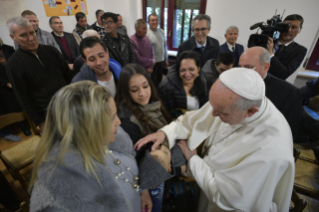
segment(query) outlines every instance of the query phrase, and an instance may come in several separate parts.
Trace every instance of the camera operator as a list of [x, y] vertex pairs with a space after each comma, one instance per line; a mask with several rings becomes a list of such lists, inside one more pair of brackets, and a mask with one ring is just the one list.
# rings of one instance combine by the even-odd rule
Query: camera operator
[[302, 62], [306, 54], [307, 50], [304, 46], [299, 45], [298, 43], [294, 42], [294, 38], [300, 33], [304, 20], [300, 15], [295, 14], [287, 16], [283, 21], [291, 24], [289, 30], [280, 34], [279, 40], [274, 40], [274, 42], [272, 38], [269, 38], [267, 49], [271, 56], [271, 63], [269, 73], [281, 79], [286, 80], [291, 74], [295, 72]]

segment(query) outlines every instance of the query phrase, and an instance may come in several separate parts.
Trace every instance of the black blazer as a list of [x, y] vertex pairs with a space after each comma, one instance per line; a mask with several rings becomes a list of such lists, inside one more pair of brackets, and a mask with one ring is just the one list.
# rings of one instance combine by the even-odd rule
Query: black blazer
[[288, 78], [290, 75], [296, 71], [302, 62], [308, 50], [304, 47], [295, 42], [290, 43], [287, 47], [286, 45], [282, 50], [276, 52], [272, 58], [271, 59], [270, 68], [268, 72], [272, 74], [272, 75], [284, 80]]
[[177, 56], [181, 53], [185, 51], [192, 50], [198, 52], [201, 56], [202, 60], [201, 62], [201, 66], [202, 66], [210, 59], [216, 59], [219, 53], [219, 42], [215, 39], [211, 37], [207, 36], [207, 42], [203, 52], [202, 53], [198, 47], [197, 49], [194, 36], [193, 36], [188, 40], [186, 41], [181, 44], [180, 45], [178, 49], [178, 54]]
[[[235, 61], [233, 67], [238, 67], [238, 65], [239, 59], [241, 55], [244, 51], [244, 47], [241, 45], [236, 43], [235, 46], [235, 52], [237, 52], [238, 56], [239, 57], [235, 57]], [[230, 52], [234, 54], [234, 53], [230, 51], [228, 47], [227, 42], [226, 42], [220, 46], [219, 49], [219, 54], [222, 53]]]
[[67, 53], [62, 44], [54, 32], [52, 31], [51, 33], [53, 36], [56, 42], [59, 46], [61, 50], [63, 57], [69, 64], [73, 64], [77, 57], [80, 55], [79, 46], [76, 41], [73, 34], [65, 32], [63, 32], [65, 38], [67, 42], [69, 49], [71, 53], [72, 59], [70, 58], [69, 57]]
[[266, 96], [276, 107], [283, 115], [286, 119], [292, 131], [293, 137], [295, 141], [301, 119], [302, 111], [302, 99], [300, 90], [291, 84], [283, 80], [277, 78], [268, 73], [264, 80], [266, 88]]

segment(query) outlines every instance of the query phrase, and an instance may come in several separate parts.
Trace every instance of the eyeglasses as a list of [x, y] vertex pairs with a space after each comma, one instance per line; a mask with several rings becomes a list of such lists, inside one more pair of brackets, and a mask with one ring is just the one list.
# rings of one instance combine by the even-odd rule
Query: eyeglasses
[[107, 21], [109, 22], [102, 22], [103, 25], [111, 25], [115, 22], [111, 21]]
[[209, 29], [207, 28], [200, 28], [202, 29], [197, 28], [192, 30], [194, 31], [192, 32], [199, 33], [201, 31], [202, 32], [204, 32]]

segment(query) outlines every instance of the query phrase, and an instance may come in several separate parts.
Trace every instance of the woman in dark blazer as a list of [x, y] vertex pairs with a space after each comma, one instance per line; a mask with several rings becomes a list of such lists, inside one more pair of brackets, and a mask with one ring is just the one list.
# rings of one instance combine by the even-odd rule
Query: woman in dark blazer
[[208, 100], [208, 96], [211, 83], [206, 80], [202, 72], [201, 67], [201, 61], [200, 57], [196, 52], [192, 51], [187, 51], [180, 54], [177, 58], [176, 63], [169, 71], [165, 80], [160, 83], [158, 91], [164, 106], [169, 113], [172, 119], [175, 119], [186, 111], [198, 109], [205, 104]]

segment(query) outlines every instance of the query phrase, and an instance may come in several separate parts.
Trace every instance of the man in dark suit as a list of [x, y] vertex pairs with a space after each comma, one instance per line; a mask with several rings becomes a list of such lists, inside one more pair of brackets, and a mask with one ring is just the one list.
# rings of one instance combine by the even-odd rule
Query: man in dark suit
[[51, 33], [53, 36], [56, 42], [59, 46], [61, 50], [63, 57], [68, 63], [72, 71], [73, 67], [73, 64], [76, 58], [80, 55], [79, 48], [79, 47], [73, 35], [74, 34], [68, 33], [63, 31], [63, 24], [61, 19], [57, 16], [54, 16], [50, 18], [49, 23], [53, 31]]
[[271, 56], [271, 65], [269, 71], [271, 74], [281, 79], [286, 80], [290, 75], [296, 71], [302, 62], [308, 50], [294, 41], [295, 37], [299, 34], [302, 28], [303, 23], [303, 19], [300, 15], [294, 14], [295, 15], [290, 15], [285, 18], [284, 22], [291, 24], [289, 30], [280, 34], [280, 36], [278, 40], [273, 41], [273, 39], [269, 38], [267, 49]]
[[226, 31], [225, 35], [226, 42], [219, 47], [219, 54], [222, 53], [230, 52], [234, 55], [235, 59], [234, 66], [232, 67], [238, 67], [238, 62], [240, 57], [244, 50], [244, 47], [241, 45], [236, 43], [238, 35], [238, 28], [235, 26], [230, 26]]
[[241, 56], [239, 60], [239, 67], [251, 68], [258, 72], [264, 80], [266, 88], [266, 96], [276, 107], [283, 115], [286, 119], [291, 129], [294, 141], [298, 132], [299, 124], [301, 119], [302, 109], [301, 102], [302, 100], [300, 90], [291, 84], [272, 75], [268, 73], [270, 65], [270, 56], [267, 50], [261, 47], [252, 47], [245, 51]]
[[201, 65], [203, 65], [210, 59], [216, 59], [218, 55], [219, 51], [219, 42], [215, 39], [211, 37], [207, 36], [210, 31], [211, 27], [211, 20], [209, 16], [203, 14], [199, 14], [193, 19], [192, 24], [192, 29], [194, 36], [180, 45], [178, 49], [178, 55], [183, 52], [185, 51], [192, 50], [198, 52], [201, 56]]

